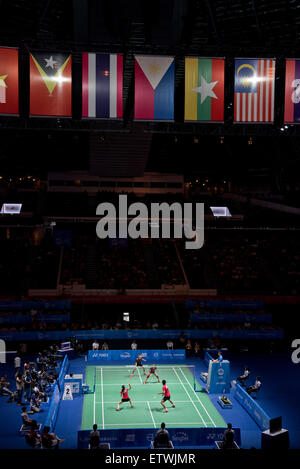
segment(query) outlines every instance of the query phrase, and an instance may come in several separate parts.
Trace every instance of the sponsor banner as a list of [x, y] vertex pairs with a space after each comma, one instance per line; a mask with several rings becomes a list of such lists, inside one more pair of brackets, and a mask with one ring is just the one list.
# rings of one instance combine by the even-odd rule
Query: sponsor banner
[[[28, 324], [32, 323], [33, 319], [32, 315], [0, 315], [0, 324]], [[69, 322], [70, 319], [69, 314], [64, 315], [60, 314], [38, 314], [33, 318], [38, 321], [42, 321], [46, 323], [56, 323]]]
[[247, 392], [237, 383], [235, 392], [234, 397], [255, 421], [262, 431], [269, 430], [269, 424], [270, 418], [267, 414]]
[[125, 361], [130, 363], [134, 362], [139, 354], [148, 362], [152, 361], [156, 362], [163, 361], [176, 361], [185, 360], [185, 350], [174, 350], [170, 351], [160, 350], [138, 350], [134, 351], [130, 350], [118, 350], [100, 351], [96, 351], [90, 350], [88, 353], [88, 361], [115, 361]]
[[57, 382], [59, 384], [55, 384], [54, 390], [52, 395], [50, 399], [49, 408], [44, 424], [46, 426], [47, 424], [50, 428], [50, 433], [54, 430], [58, 414], [61, 394], [63, 390], [63, 385], [64, 377], [68, 369], [69, 363], [68, 359], [66, 356], [63, 361]]
[[[205, 428], [168, 428], [170, 439], [173, 443], [175, 448], [179, 447], [205, 447], [210, 446], [215, 447], [215, 441], [222, 441], [225, 428], [211, 428], [207, 427]], [[158, 428], [144, 428], [142, 429], [129, 429], [107, 430], [101, 430], [100, 435], [100, 439], [101, 443], [110, 443], [110, 448], [144, 447], [151, 444], [154, 439]], [[78, 449], [87, 449], [89, 445], [91, 430], [78, 431]], [[240, 428], [234, 428], [236, 442], [240, 447], [241, 443]]]
[[217, 322], [221, 321], [222, 323], [226, 322], [235, 323], [246, 323], [244, 322], [272, 324], [272, 315], [270, 314], [222, 314], [223, 313], [217, 314], [212, 314], [200, 313], [198, 314], [191, 314], [190, 317], [191, 322], [195, 323], [210, 322]]
[[17, 311], [43, 310], [58, 310], [71, 309], [71, 301], [18, 301], [14, 302], [4, 301], [0, 301], [0, 311], [10, 311], [8, 312]]
[[[29, 341], [44, 340], [55, 341], [69, 339], [73, 337], [79, 340], [93, 340], [97, 339], [101, 340], [128, 339], [178, 339], [181, 332], [180, 330], [171, 330], [167, 331], [163, 330], [138, 330], [134, 331], [120, 330], [85, 330], [75, 331], [72, 330], [68, 331], [26, 331], [18, 332], [4, 331], [0, 332], [0, 339], [8, 341]], [[284, 338], [284, 331], [280, 330], [228, 330], [211, 329], [207, 330], [183, 330], [188, 339], [206, 339], [218, 336], [224, 339], [245, 339], [278, 340]]]
[[210, 309], [230, 309], [251, 310], [264, 309], [264, 301], [242, 301], [238, 300], [234, 301], [229, 301], [209, 300], [203, 301], [187, 300], [186, 303], [186, 308], [189, 309], [197, 308]]

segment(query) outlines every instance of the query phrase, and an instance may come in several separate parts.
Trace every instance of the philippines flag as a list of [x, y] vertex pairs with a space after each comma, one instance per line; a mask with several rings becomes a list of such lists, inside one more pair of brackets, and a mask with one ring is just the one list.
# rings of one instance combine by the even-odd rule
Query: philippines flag
[[89, 118], [113, 118], [117, 119], [123, 117], [123, 55], [117, 54], [83, 53], [82, 56], [82, 117]]
[[135, 55], [135, 94], [134, 119], [155, 120], [174, 120], [174, 82], [175, 74], [174, 57], [156, 56], [149, 56]]
[[300, 123], [300, 60], [296, 60], [286, 59], [286, 68], [285, 91], [285, 101], [284, 118], [284, 122], [289, 123]]
[[234, 122], [255, 122], [259, 123], [268, 122], [273, 122], [274, 118], [274, 99], [275, 77], [275, 60], [271, 59], [235, 59], [234, 105]]

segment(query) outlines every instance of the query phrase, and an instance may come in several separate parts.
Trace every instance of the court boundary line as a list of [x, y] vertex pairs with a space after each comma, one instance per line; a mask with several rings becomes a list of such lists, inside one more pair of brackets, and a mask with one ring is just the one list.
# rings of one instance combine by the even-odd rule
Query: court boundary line
[[[131, 424], [125, 423], [107, 423], [106, 426], [127, 426], [131, 428], [137, 428], [136, 425], [150, 425], [150, 422], [144, 422], [142, 423]], [[171, 422], [168, 424], [168, 428], [186, 428], [184, 427], [173, 427], [170, 425], [182, 425], [182, 422]], [[204, 424], [197, 422], [187, 422], [186, 425], [194, 425], [198, 427]], [[212, 427], [201, 427], [204, 428], [214, 428]], [[148, 428], [150, 427], [145, 427]]]
[[142, 385], [143, 384], [144, 384], [141, 377], [139, 370], [139, 367], [137, 367], [138, 374]]
[[175, 369], [172, 368], [174, 372], [178, 378], [186, 393], [189, 397], [189, 398], [196, 410], [201, 419], [205, 426], [206, 427], [207, 425], [205, 423], [203, 418], [199, 412], [199, 411], [195, 405], [186, 389], [180, 378]]
[[105, 428], [104, 415], [104, 409], [103, 392], [103, 372], [101, 367], [101, 387], [102, 403], [102, 421], [103, 429]]
[[214, 427], [218, 427], [217, 426], [214, 420], [208, 412], [199, 398], [196, 393], [193, 389], [187, 378], [181, 369], [181, 372], [194, 393], [196, 398], [203, 408], [209, 418], [214, 426]]
[[148, 400], [147, 402], [148, 406], [153, 423], [155, 429], [156, 427], [156, 425], [155, 420], [153, 416], [149, 402]]
[[[147, 402], [156, 403], [160, 403], [160, 400], [148, 400], [150, 401], [140, 400], [141, 401], [134, 400], [134, 403], [143, 403]], [[189, 403], [193, 402], [196, 403], [199, 401], [183, 400], [176, 400], [177, 403]], [[104, 401], [104, 404], [111, 404], [115, 403], [115, 401]], [[96, 401], [96, 404], [102, 404], [102, 401]]]
[[96, 410], [96, 392], [94, 392], [94, 400], [93, 415], [93, 421], [95, 425], [95, 421], [96, 417], [95, 418]]
[[[103, 383], [103, 386], [120, 386], [120, 384], [116, 383]], [[143, 385], [144, 387], [144, 382], [140, 383], [134, 383], [134, 386], [139, 386]], [[172, 385], [178, 385], [178, 381], [176, 382], [170, 382], [167, 384]], [[96, 383], [96, 386], [101, 386], [101, 384], [100, 383]], [[155, 382], [152, 384], [160, 384], [162, 383]], [[151, 382], [147, 382], [145, 386], [148, 384], [152, 383]]]
[[[169, 426], [182, 425], [200, 426], [203, 428], [212, 426], [217, 427], [215, 421], [205, 407], [198, 396], [195, 392], [183, 370], [183, 368], [191, 368], [187, 365], [181, 366], [165, 366], [164, 369], [168, 369], [174, 373], [182, 386], [189, 399], [184, 401], [180, 400], [175, 402], [182, 403], [191, 403], [196, 410], [202, 422], [170, 422]], [[101, 386], [101, 391], [102, 401], [96, 401], [96, 392], [94, 392], [94, 423], [96, 416], [96, 404], [102, 404], [102, 425], [103, 429], [110, 427], [118, 426], [122, 427], [126, 426], [129, 428], [135, 428], [149, 425], [149, 422], [137, 423], [105, 423], [104, 414], [104, 404], [114, 404], [114, 401], [104, 401], [104, 386], [119, 386], [119, 384], [111, 383], [104, 383], [103, 380], [104, 371], [112, 371], [117, 369], [126, 369], [126, 371], [131, 367], [130, 365], [124, 366], [100, 366], [94, 365], [93, 367], [101, 372], [101, 383], [95, 383], [95, 386]], [[157, 428], [156, 422], [151, 409], [150, 403], [158, 404], [158, 400], [151, 400], [143, 401], [135, 401], [136, 404], [147, 403], [154, 428]], [[195, 404], [198, 402], [199, 402], [210, 420], [210, 422], [205, 421]], [[196, 400], [194, 401], [187, 390], [186, 385], [187, 383], [194, 393]], [[142, 379], [138, 367], [138, 375], [141, 383], [134, 383], [134, 386], [144, 386], [144, 383]], [[178, 385], [178, 381], [169, 383], [167, 384]], [[180, 371], [183, 378], [181, 379], [177, 371]], [[161, 384], [156, 382], [153, 384]]]

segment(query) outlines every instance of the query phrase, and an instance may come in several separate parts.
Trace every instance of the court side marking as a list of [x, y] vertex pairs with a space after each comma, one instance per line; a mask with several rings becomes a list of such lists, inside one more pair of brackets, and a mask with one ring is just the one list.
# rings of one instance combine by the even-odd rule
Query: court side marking
[[103, 371], [101, 367], [101, 388], [102, 404], [102, 424], [104, 430], [104, 410], [103, 393]]
[[208, 426], [205, 423], [203, 418], [199, 412], [199, 411], [195, 405], [186, 389], [179, 376], [174, 368], [172, 368], [174, 372], [179, 380], [185, 391], [189, 398], [196, 410], [202, 421], [205, 426]]
[[148, 406], [152, 419], [154, 427], [155, 429], [156, 427], [155, 421], [151, 410], [151, 408], [148, 400], [147, 402]]
[[197, 394], [193, 389], [187, 378], [181, 369], [181, 372], [185, 378], [187, 382], [191, 388], [197, 399], [198, 400], [209, 418], [214, 426], [215, 428], [216, 426], [216, 425], [214, 421], [209, 414], [201, 401], [197, 395]]

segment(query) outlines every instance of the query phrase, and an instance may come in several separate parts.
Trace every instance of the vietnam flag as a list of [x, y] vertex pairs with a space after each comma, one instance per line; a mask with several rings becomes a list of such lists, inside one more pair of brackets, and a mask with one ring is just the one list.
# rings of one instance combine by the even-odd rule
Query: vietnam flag
[[59, 53], [60, 54], [46, 52], [46, 53], [39, 52], [30, 54], [30, 116], [61, 116], [70, 117], [72, 113], [71, 106], [72, 70], [71, 55]]
[[9, 48], [0, 48], [0, 114], [13, 115], [19, 115], [19, 97], [18, 90], [19, 86], [18, 79], [18, 50]]
[[184, 117], [185, 121], [193, 121], [222, 122], [224, 119], [224, 59], [208, 58], [199, 58], [185, 58], [185, 113]]
[[174, 82], [175, 76], [174, 57], [158, 56], [149, 56], [135, 55], [135, 94], [134, 119], [155, 120], [174, 120]]

